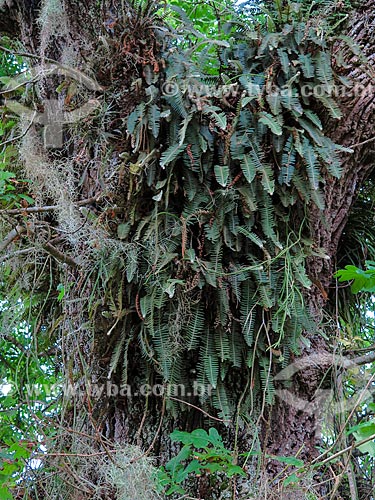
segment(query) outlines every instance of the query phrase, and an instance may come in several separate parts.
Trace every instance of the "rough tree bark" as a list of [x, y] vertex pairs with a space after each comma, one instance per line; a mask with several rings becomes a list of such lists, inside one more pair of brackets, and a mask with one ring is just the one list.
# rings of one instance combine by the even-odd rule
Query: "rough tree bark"
[[[340, 179], [325, 179], [324, 194], [325, 207], [323, 213], [315, 206], [310, 206], [311, 232], [315, 246], [324, 250], [325, 257], [313, 257], [308, 260], [308, 273], [314, 285], [308, 296], [308, 305], [313, 316], [319, 324], [323, 319], [326, 308], [333, 310], [334, 298], [332, 277], [336, 267], [336, 254], [352, 207], [364, 180], [374, 171], [375, 145], [374, 129], [375, 117], [374, 74], [373, 68], [375, 40], [373, 28], [375, 21], [375, 2], [371, 0], [362, 4], [350, 17], [346, 34], [350, 37], [361, 47], [363, 55], [367, 58], [367, 64], [341, 42], [336, 43], [333, 55], [337, 55], [340, 51], [344, 51], [347, 64], [345, 69], [340, 68], [337, 73], [350, 79], [353, 87], [344, 92], [338, 102], [343, 115], [339, 123], [327, 120], [325, 124], [326, 134], [339, 144], [353, 149], [354, 153], [342, 155], [343, 174]], [[333, 362], [332, 348], [322, 336], [309, 334], [308, 338], [312, 345], [303, 349], [300, 357], [311, 360], [306, 367], [300, 370], [293, 379], [293, 388], [283, 402], [279, 399], [272, 411], [269, 429], [268, 445], [270, 450], [277, 455], [295, 455], [298, 451], [301, 458], [310, 459], [318, 454], [317, 450], [320, 440], [321, 419], [323, 415], [324, 400], [316, 399], [316, 390], [322, 389], [321, 384], [323, 377]], [[315, 400], [316, 404], [307, 412], [300, 406], [292, 403], [296, 400], [310, 402]], [[330, 389], [326, 381], [323, 388]], [[272, 464], [273, 469], [277, 469], [277, 464]]]
[[[311, 231], [316, 247], [324, 249], [327, 258], [311, 258], [309, 264], [309, 274], [314, 284], [308, 298], [308, 304], [313, 315], [319, 321], [326, 306], [335, 265], [335, 255], [352, 206], [363, 182], [373, 169], [375, 154], [375, 99], [373, 91], [373, 79], [375, 8], [375, 0], [369, 0], [352, 13], [347, 33], [362, 49], [368, 61], [367, 65], [346, 48], [347, 68], [338, 70], [365, 91], [344, 97], [339, 100], [343, 116], [339, 124], [328, 121], [325, 126], [329, 136], [337, 143], [354, 149], [354, 154], [343, 154], [343, 176], [339, 179], [326, 179], [324, 188], [325, 208], [323, 213], [311, 205]], [[144, 401], [130, 401], [126, 398], [109, 398], [87, 411], [87, 418], [93, 419], [94, 434], [101, 432], [104, 438], [117, 443], [137, 442], [145, 448], [152, 445], [155, 453], [168, 457], [172, 452], [167, 436], [176, 426], [195, 428], [203, 424], [202, 413], [189, 414], [189, 422], [166, 415], [161, 422], [160, 416], [165, 410], [160, 398], [149, 401], [147, 425], [144, 421]], [[44, 50], [43, 55], [60, 61], [68, 43], [73, 47], [78, 68], [85, 68], [85, 63], [95, 69], [95, 62], [90, 59], [100, 37], [106, 36], [108, 44], [115, 43], [112, 22], [111, 2], [96, 9], [95, 2], [76, 2], [67, 0], [64, 7], [69, 30], [61, 36], [47, 35], [54, 39]], [[307, 413], [286, 402], [279, 400], [270, 411], [269, 422], [265, 425], [263, 437], [269, 453], [288, 456], [297, 454], [304, 459], [312, 459], [317, 455], [316, 446], [319, 441], [319, 413]], [[43, 34], [37, 22], [41, 6], [40, 2], [16, 0], [1, 2], [0, 32], [20, 38], [27, 50], [39, 57]], [[328, 365], [322, 365], [317, 367], [312, 366], [295, 374], [291, 395], [306, 400], [312, 400]], [[92, 352], [84, 345], [93, 380], [103, 380], [103, 372], [108, 363], [111, 345], [100, 345], [99, 339], [106, 335], [108, 324], [98, 324], [94, 335], [96, 344]], [[307, 335], [311, 345], [303, 348], [302, 357], [318, 353], [327, 360], [331, 351], [329, 345], [321, 336]], [[97, 166], [93, 167], [83, 185], [81, 198], [94, 197], [100, 189], [97, 179]], [[130, 370], [136, 382], [138, 374], [138, 364], [142, 362], [140, 352], [135, 347], [130, 356]], [[73, 268], [70, 272], [71, 281], [80, 283], [84, 278]], [[134, 77], [142, 77], [142, 65], [134, 63]], [[96, 68], [99, 84], [106, 86], [105, 75], [100, 74], [101, 68]], [[76, 313], [74, 304], [69, 314], [73, 322]], [[336, 51], [342, 50], [343, 42], [338, 41]], [[81, 359], [73, 359], [77, 368]], [[102, 359], [94, 359], [99, 352]], [[69, 424], [69, 411], [65, 418]], [[67, 375], [70, 368], [65, 365]], [[159, 432], [155, 441], [155, 430]], [[201, 493], [204, 498], [204, 484]], [[140, 436], [139, 428], [144, 429]], [[131, 108], [128, 101], [124, 104]]]

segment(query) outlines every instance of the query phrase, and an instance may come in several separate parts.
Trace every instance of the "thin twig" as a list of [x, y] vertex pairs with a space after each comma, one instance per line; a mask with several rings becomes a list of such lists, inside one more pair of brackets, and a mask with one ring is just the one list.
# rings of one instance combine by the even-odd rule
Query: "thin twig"
[[42, 60], [48, 62], [59, 64], [58, 61], [42, 56], [36, 54], [32, 54], [27, 52], [19, 52], [12, 50], [0, 45], [0, 50], [1, 50], [8, 53], [13, 55], [17, 55], [21, 57], [35, 58], [36, 59]]
[[68, 265], [72, 267], [78, 267], [78, 263], [71, 257], [63, 253], [55, 247], [49, 243], [45, 243], [47, 244], [43, 245], [43, 249], [48, 253], [54, 257], [59, 261]]
[[350, 146], [351, 149], [357, 147], [364, 145], [371, 142], [375, 141], [375, 136], [362, 142], [358, 143], [355, 144]]
[[7, 261], [20, 255], [26, 254], [32, 252], [30, 251], [35, 251], [35, 248], [33, 247], [15, 251], [2, 257], [0, 257], [0, 263]]
[[375, 439], [375, 434], [374, 434], [358, 442], [355, 442], [351, 445], [328, 457], [322, 461], [317, 463], [316, 465], [320, 467], [325, 464], [352, 450], [361, 446]]
[[159, 425], [157, 429], [154, 437], [150, 445], [146, 451], [141, 455], [131, 460], [130, 460], [129, 464], [131, 464], [139, 460], [144, 457], [148, 456], [149, 454], [152, 450], [155, 444], [156, 440], [157, 439], [161, 429], [164, 417], [166, 405], [166, 399], [164, 396], [160, 420]]
[[230, 420], [226, 420], [215, 417], [207, 413], [207, 412], [200, 408], [186, 401], [173, 397], [169, 396], [169, 399], [173, 400], [177, 402], [185, 404], [199, 411], [205, 415], [209, 418], [219, 422], [228, 423], [232, 422]]
[[[62, 208], [58, 205], [52, 205], [50, 206], [43, 206], [12, 209], [6, 209], [0, 210], [0, 214], [5, 213], [3, 214], [10, 215], [21, 215], [25, 213], [40, 213], [52, 211]], [[97, 201], [98, 201], [99, 196], [95, 196], [97, 197], [93, 197], [79, 201], [75, 204], [78, 206], [83, 206], [88, 205]]]
[[[334, 443], [326, 450], [320, 455], [313, 460], [312, 460], [311, 464], [317, 463], [321, 464], [320, 459], [326, 455], [332, 450], [334, 449], [345, 430], [346, 427], [355, 412], [355, 410], [361, 402], [365, 393], [370, 385], [371, 385], [375, 378], [375, 374], [373, 374], [367, 382], [364, 390], [360, 394], [357, 400], [350, 413], [338, 434]], [[347, 448], [352, 450], [352, 447]], [[327, 461], [325, 460], [322, 462], [324, 463]]]
[[4, 146], [15, 141], [20, 139], [24, 137], [27, 133], [31, 127], [33, 123], [35, 117], [37, 113], [36, 110], [29, 124], [23, 133], [18, 136], [9, 139], [1, 143], [0, 142], [0, 147]]

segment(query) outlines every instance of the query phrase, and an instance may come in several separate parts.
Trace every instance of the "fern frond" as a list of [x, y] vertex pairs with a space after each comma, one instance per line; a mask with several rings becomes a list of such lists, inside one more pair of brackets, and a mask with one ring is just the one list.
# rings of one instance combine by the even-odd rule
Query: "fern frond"
[[315, 72], [315, 68], [313, 60], [310, 54], [299, 54], [298, 59], [300, 61], [303, 74], [305, 78], [310, 79], [314, 77]]
[[160, 129], [160, 114], [161, 114], [159, 106], [155, 104], [152, 104], [148, 109], [148, 126], [152, 133], [155, 139], [158, 137]]
[[227, 118], [224, 112], [222, 112], [220, 108], [216, 106], [205, 106], [203, 110], [203, 113], [210, 116], [214, 121], [219, 128], [223, 130], [225, 130], [227, 126]]
[[190, 317], [188, 322], [186, 326], [186, 346], [187, 350], [192, 350], [196, 349], [199, 345], [203, 336], [205, 323], [205, 317], [203, 303], [201, 302], [196, 305], [191, 307], [190, 312]]
[[316, 156], [314, 148], [308, 139], [303, 139], [303, 155], [305, 162], [307, 172], [310, 183], [313, 190], [317, 190], [319, 186], [320, 178], [321, 178], [320, 173], [317, 155]]
[[186, 144], [175, 144], [171, 146], [161, 155], [160, 161], [160, 165], [163, 169], [164, 168], [169, 164], [175, 160], [182, 152], [186, 148]]
[[252, 347], [253, 343], [254, 329], [255, 322], [257, 309], [256, 308], [255, 292], [253, 284], [248, 280], [242, 284], [242, 300], [240, 309], [241, 315], [242, 334], [245, 341], [248, 347]]
[[330, 54], [324, 51], [319, 51], [317, 55], [313, 58], [316, 65], [316, 73], [318, 80], [329, 88], [333, 83], [333, 76], [331, 64], [331, 58]]

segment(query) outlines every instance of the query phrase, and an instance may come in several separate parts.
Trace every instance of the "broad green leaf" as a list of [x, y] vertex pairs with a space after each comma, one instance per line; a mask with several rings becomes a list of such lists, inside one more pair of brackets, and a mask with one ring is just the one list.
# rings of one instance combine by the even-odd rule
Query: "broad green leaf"
[[295, 484], [299, 482], [300, 480], [300, 478], [294, 473], [291, 474], [291, 475], [286, 478], [283, 482], [283, 486], [285, 487], [289, 485], [290, 484]]

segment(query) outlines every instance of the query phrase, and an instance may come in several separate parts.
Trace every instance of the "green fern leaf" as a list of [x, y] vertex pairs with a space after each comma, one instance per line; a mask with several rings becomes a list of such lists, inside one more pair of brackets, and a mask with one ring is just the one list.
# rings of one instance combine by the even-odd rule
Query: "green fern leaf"
[[219, 372], [219, 362], [218, 357], [213, 347], [212, 336], [209, 332], [207, 332], [202, 351], [203, 365], [205, 375], [207, 379], [214, 389], [217, 385], [218, 376]]
[[179, 145], [180, 145], [184, 144], [185, 140], [186, 132], [189, 124], [193, 116], [192, 114], [188, 114], [184, 119], [182, 123], [182, 126], [178, 133], [179, 137]]
[[168, 96], [164, 96], [164, 98], [167, 102], [177, 114], [183, 118], [187, 118], [188, 114], [184, 105], [181, 91], [178, 89], [176, 93], [172, 95]]
[[311, 143], [306, 139], [304, 139], [303, 144], [303, 148], [304, 158], [306, 165], [307, 172], [310, 182], [310, 184], [313, 190], [317, 190], [319, 186], [320, 179], [320, 175], [317, 156]]
[[258, 115], [258, 121], [263, 124], [270, 128], [271, 131], [276, 135], [282, 135], [282, 128], [280, 124], [271, 114], [264, 112], [260, 112]]
[[224, 384], [220, 382], [217, 387], [213, 393], [212, 398], [213, 404], [215, 409], [219, 410], [219, 417], [227, 423], [231, 422], [231, 413], [232, 405], [230, 404], [228, 396]]
[[179, 145], [181, 144], [176, 144], [171, 146], [161, 155], [160, 164], [161, 167], [164, 168], [170, 163], [176, 159], [184, 150], [187, 146], [185, 144]]
[[235, 368], [241, 368], [243, 359], [242, 358], [243, 344], [242, 339], [238, 331], [234, 328], [232, 328], [232, 333], [231, 331], [229, 340], [230, 354], [230, 361]]
[[196, 349], [201, 341], [202, 336], [204, 328], [205, 321], [203, 303], [201, 302], [197, 305], [192, 307], [190, 313], [191, 315], [188, 324], [186, 325], [187, 337], [187, 342], [186, 346], [187, 350], [192, 350]]
[[284, 48], [278, 48], [277, 51], [280, 60], [281, 66], [285, 76], [288, 78], [289, 76], [291, 64], [287, 53]]
[[159, 134], [160, 128], [160, 113], [161, 115], [160, 108], [155, 104], [153, 104], [149, 107], [148, 112], [148, 126], [152, 133], [155, 139], [156, 138], [157, 138]]
[[281, 102], [284, 108], [291, 111], [296, 115], [298, 116], [302, 115], [303, 111], [301, 104], [298, 98], [297, 92], [296, 90], [291, 88], [292, 87], [287, 87], [281, 91]]
[[276, 116], [280, 114], [281, 110], [281, 96], [279, 92], [278, 91], [274, 91], [268, 94], [267, 93], [266, 99], [270, 107], [272, 114]]
[[302, 127], [306, 130], [317, 145], [322, 146], [323, 144], [323, 135], [318, 128], [317, 128], [309, 122], [301, 118], [299, 118], [299, 122]]
[[296, 160], [296, 150], [293, 143], [293, 138], [294, 137], [290, 136], [284, 148], [282, 159], [282, 164], [279, 177], [279, 184], [285, 184], [289, 186], [294, 173]]
[[230, 359], [230, 352], [229, 339], [226, 333], [222, 330], [218, 331], [220, 332], [215, 333], [215, 348], [220, 360], [223, 361]]
[[263, 164], [260, 170], [261, 175], [262, 173], [261, 183], [264, 189], [267, 193], [271, 195], [274, 193], [275, 187], [275, 182], [273, 178], [273, 173], [272, 168], [268, 165]]
[[330, 54], [324, 51], [319, 51], [317, 55], [314, 57], [314, 61], [316, 64], [316, 73], [318, 80], [322, 83], [327, 86], [327, 91], [333, 83], [333, 76], [331, 64], [331, 59]]
[[251, 241], [256, 244], [259, 248], [263, 249], [264, 247], [264, 243], [257, 235], [250, 231], [245, 228], [246, 227], [239, 226], [237, 229], [238, 233], [242, 234]]
[[218, 127], [222, 129], [223, 130], [225, 130], [227, 126], [227, 118], [224, 112], [223, 111], [222, 113], [220, 108], [216, 106], [206, 106], [203, 111], [204, 114], [208, 114], [214, 120]]
[[249, 347], [252, 347], [254, 339], [254, 328], [256, 316], [256, 303], [254, 297], [254, 288], [253, 284], [246, 280], [242, 285], [242, 298], [240, 310], [241, 314], [242, 335], [246, 343]]
[[323, 128], [321, 121], [317, 115], [313, 112], [311, 110], [305, 109], [304, 110], [304, 115], [320, 130], [324, 129]]
[[240, 159], [240, 163], [241, 169], [247, 181], [250, 183], [254, 180], [256, 173], [256, 164], [254, 163], [254, 159], [252, 155], [246, 154], [248, 155], [242, 155], [244, 156]]
[[304, 77], [309, 79], [314, 77], [315, 71], [314, 64], [312, 58], [310, 54], [301, 54], [298, 56], [299, 62], [300, 60], [302, 70]]
[[226, 187], [228, 182], [229, 174], [229, 167], [226, 165], [222, 166], [218, 165], [215, 165], [214, 168], [215, 177], [217, 181], [222, 187]]
[[328, 111], [331, 117], [335, 119], [339, 119], [342, 117], [342, 113], [339, 107], [335, 101], [334, 100], [334, 99], [327, 95], [328, 96], [322, 95], [317, 95], [316, 97], [325, 107]]
[[166, 382], [170, 380], [170, 376], [173, 357], [171, 354], [171, 344], [169, 336], [169, 327], [167, 326], [161, 325], [155, 330], [155, 334], [153, 338], [153, 344], [157, 353], [157, 358], [161, 365], [163, 378]]
[[126, 338], [125, 333], [123, 330], [122, 333], [113, 351], [110, 363], [108, 377], [106, 378], [110, 379], [112, 374], [116, 369], [119, 362], [120, 357], [122, 353]]
[[144, 114], [145, 107], [145, 103], [140, 103], [129, 116], [127, 122], [127, 130], [129, 134], [134, 134], [136, 126], [140, 121]]

